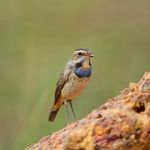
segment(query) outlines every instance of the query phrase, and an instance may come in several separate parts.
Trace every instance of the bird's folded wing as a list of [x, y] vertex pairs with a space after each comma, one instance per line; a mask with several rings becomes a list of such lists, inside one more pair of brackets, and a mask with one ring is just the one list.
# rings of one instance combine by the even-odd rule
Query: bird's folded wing
[[60, 76], [56, 85], [55, 98], [55, 104], [59, 98], [61, 94], [61, 90], [62, 90], [66, 82], [68, 82], [71, 72], [72, 71], [65, 72], [63, 71], [60, 75]]

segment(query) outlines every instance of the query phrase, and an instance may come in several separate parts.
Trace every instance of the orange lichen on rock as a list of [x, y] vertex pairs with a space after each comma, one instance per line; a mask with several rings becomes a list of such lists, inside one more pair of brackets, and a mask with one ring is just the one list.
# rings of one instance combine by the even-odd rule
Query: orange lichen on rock
[[90, 150], [149, 150], [150, 146], [149, 141], [150, 143], [150, 73], [146, 72], [142, 78], [139, 83], [131, 83], [128, 88], [123, 90], [120, 95], [110, 100], [105, 104], [94, 111], [86, 117], [81, 120], [76, 122], [69, 125], [65, 128], [49, 136], [42, 139], [38, 143], [31, 147], [26, 149], [31, 150]]

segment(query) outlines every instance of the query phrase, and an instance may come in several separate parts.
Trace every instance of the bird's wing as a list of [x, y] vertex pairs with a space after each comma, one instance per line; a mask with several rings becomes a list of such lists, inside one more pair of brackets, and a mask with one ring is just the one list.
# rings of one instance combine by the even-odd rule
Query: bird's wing
[[59, 98], [61, 94], [61, 91], [65, 84], [69, 79], [71, 72], [72, 71], [68, 71], [66, 74], [66, 72], [62, 72], [60, 75], [60, 76], [56, 85], [55, 96], [55, 104]]

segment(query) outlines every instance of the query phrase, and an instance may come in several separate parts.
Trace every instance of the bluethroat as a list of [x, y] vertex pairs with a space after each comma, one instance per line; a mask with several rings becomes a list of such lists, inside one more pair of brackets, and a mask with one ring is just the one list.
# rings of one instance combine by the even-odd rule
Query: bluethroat
[[52, 108], [49, 115], [49, 120], [50, 122], [55, 120], [57, 113], [62, 105], [64, 104], [66, 107], [68, 122], [70, 122], [68, 110], [68, 104], [69, 104], [73, 114], [74, 118], [76, 119], [74, 111], [72, 104], [72, 100], [74, 99], [81, 94], [84, 89], [86, 88], [91, 76], [92, 72], [92, 68], [90, 58], [94, 56], [92, 52], [88, 49], [82, 48], [80, 48], [75, 50], [72, 57], [68, 62], [65, 67], [64, 71], [61, 73], [56, 86], [55, 95], [55, 100]]

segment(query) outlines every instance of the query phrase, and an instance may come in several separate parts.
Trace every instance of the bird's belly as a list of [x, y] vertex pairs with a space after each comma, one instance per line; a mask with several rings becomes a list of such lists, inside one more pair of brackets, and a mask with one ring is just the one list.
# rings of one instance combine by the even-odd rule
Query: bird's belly
[[78, 78], [78, 77], [74, 75], [75, 76], [72, 76], [70, 80], [66, 83], [62, 90], [61, 94], [61, 98], [65, 100], [73, 99], [80, 95], [82, 91], [86, 88], [89, 80], [89, 78]]

